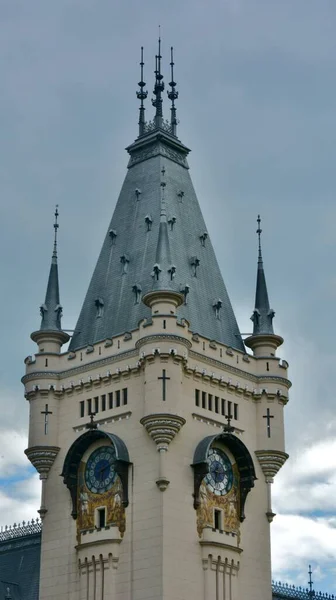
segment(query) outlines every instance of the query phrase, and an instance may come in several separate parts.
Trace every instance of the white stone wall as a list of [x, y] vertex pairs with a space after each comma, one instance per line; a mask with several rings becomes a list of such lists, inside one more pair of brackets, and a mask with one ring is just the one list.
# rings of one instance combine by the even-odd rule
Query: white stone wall
[[[270, 525], [266, 515], [268, 510], [267, 485], [254, 450], [284, 451], [283, 408], [288, 396], [287, 367], [274, 357], [256, 358], [218, 344], [213, 349], [206, 338], [194, 339], [187, 326], [178, 325], [174, 315], [155, 315], [151, 325], [132, 332], [132, 339], [125, 341], [122, 336], [113, 340], [113, 345], [101, 343], [78, 352], [69, 361], [69, 354], [55, 355], [39, 354], [27, 364], [25, 387], [30, 406], [29, 447], [54, 446], [60, 449], [46, 481], [45, 505], [47, 510], [43, 525], [40, 600], [164, 600], [271, 600]], [[126, 387], [128, 391], [128, 405], [99, 412], [95, 418], [101, 429], [117, 434], [126, 443], [132, 464], [129, 471], [129, 505], [126, 510], [126, 532], [122, 540], [112, 530], [98, 531], [76, 540], [76, 524], [71, 515], [72, 506], [69, 492], [60, 476], [67, 451], [76, 438], [84, 432], [89, 416], [80, 417], [80, 401], [91, 399]], [[239, 404], [238, 420], [234, 420], [235, 432], [248, 448], [254, 463], [257, 479], [247, 499], [239, 549], [233, 547], [225, 533], [206, 531], [200, 541], [196, 528], [196, 512], [193, 507], [193, 456], [196, 446], [205, 436], [219, 434], [226, 419], [221, 415], [195, 404], [195, 388]], [[166, 413], [183, 417], [186, 422], [164, 453], [162, 465], [156, 444], [140, 422], [140, 418], [153, 413]], [[162, 470], [170, 483], [165, 491], [160, 491], [156, 484]], [[162, 401], [162, 368], [168, 377], [166, 402]], [[48, 434], [44, 434], [44, 410], [46, 402], [52, 413], [48, 418]], [[271, 438], [267, 434], [265, 414], [268, 407], [271, 412]], [[146, 336], [164, 335], [160, 338], [144, 340]], [[167, 326], [163, 331], [163, 318]]]

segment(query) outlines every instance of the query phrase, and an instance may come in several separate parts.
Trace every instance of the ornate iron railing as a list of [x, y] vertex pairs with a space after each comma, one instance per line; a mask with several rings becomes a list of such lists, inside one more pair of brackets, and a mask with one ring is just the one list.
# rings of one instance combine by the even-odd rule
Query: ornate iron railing
[[318, 600], [322, 599], [327, 600], [336, 600], [336, 596], [325, 593], [317, 592], [306, 589], [301, 587], [273, 581], [272, 584], [273, 600], [285, 600], [289, 599], [302, 600]]
[[15, 523], [11, 526], [1, 527], [0, 534], [0, 542], [9, 540], [14, 538], [18, 538], [42, 532], [42, 524], [41, 520], [37, 519], [33, 519], [27, 522], [23, 521], [17, 524]]

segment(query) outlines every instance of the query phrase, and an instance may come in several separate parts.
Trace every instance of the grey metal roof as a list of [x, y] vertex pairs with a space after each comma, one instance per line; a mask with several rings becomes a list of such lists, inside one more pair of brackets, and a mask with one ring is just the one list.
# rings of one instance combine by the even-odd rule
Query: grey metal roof
[[[163, 129], [157, 129], [140, 137], [127, 149], [131, 156], [126, 177], [95, 268], [70, 345], [72, 351], [136, 328], [141, 319], [150, 315], [150, 311], [141, 301], [141, 296], [153, 289], [153, 267], [156, 263], [159, 249], [161, 258], [165, 248], [169, 248], [170, 257], [166, 257], [175, 267], [174, 277], [170, 287], [179, 292], [187, 286], [186, 303], [179, 310], [179, 315], [189, 321], [192, 331], [244, 351], [244, 346], [216, 258], [192, 183], [186, 158], [189, 151], [178, 139]], [[161, 214], [161, 236], [166, 242], [158, 245], [160, 228], [162, 168], [165, 180], [164, 199], [167, 223], [163, 224]]]
[[[41, 530], [34, 533], [34, 528], [25, 526], [8, 532], [0, 537], [0, 599], [10, 598], [13, 600], [38, 600], [39, 594], [40, 561], [41, 541]], [[11, 536], [15, 533], [15, 537]]]

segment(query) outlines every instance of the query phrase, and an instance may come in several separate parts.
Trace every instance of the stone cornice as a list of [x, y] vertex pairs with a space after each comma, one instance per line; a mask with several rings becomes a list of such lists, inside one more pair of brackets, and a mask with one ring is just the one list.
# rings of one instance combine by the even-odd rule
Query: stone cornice
[[[273, 381], [277, 383], [281, 383], [289, 389], [292, 384], [288, 379], [281, 376], [273, 375], [255, 375], [226, 363], [207, 356], [202, 354], [190, 349], [189, 356], [198, 360], [206, 362], [221, 369], [232, 373], [241, 377], [247, 378], [255, 383], [259, 383], [265, 381], [269, 382]], [[188, 369], [193, 370], [188, 364]]]
[[[220, 421], [212, 417], [198, 413], [194, 412], [193, 414], [192, 412], [192, 418], [197, 421], [205, 423], [207, 425], [218, 428], [222, 430], [227, 423], [226, 424], [226, 419], [223, 415], [223, 421]], [[231, 425], [234, 429], [234, 433], [238, 435], [244, 433], [244, 430], [238, 427], [236, 427], [232, 422]]]
[[134, 349], [127, 351], [88, 363], [82, 364], [72, 368], [59, 371], [51, 371], [47, 370], [43, 371], [36, 371], [23, 376], [21, 380], [23, 384], [33, 379], [42, 379], [48, 377], [58, 379], [60, 379], [81, 373], [90, 371], [100, 367], [106, 366], [113, 363], [122, 361], [128, 358], [138, 357], [138, 352]]
[[[125, 411], [121, 412], [100, 418], [96, 419], [94, 422], [100, 429], [105, 424], [111, 423], [115, 423], [131, 417], [133, 411]], [[87, 423], [82, 423], [84, 424], [77, 425], [72, 428], [76, 433], [87, 430]]]
[[188, 348], [191, 348], [192, 344], [187, 338], [173, 334], [152, 334], [145, 337], [143, 337], [136, 342], [135, 347], [138, 349], [142, 347], [145, 344], [153, 342], [163, 342], [165, 341], [178, 343], [183, 345]]

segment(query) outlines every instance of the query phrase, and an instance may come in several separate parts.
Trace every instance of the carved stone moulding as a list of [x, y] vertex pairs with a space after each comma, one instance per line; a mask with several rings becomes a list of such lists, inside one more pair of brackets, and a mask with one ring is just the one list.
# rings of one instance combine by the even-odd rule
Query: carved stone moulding
[[158, 450], [161, 448], [167, 449], [168, 446], [185, 423], [186, 422], [184, 418], [177, 415], [164, 413], [158, 413], [145, 416], [140, 421], [147, 431], [150, 436], [158, 446]]
[[289, 456], [287, 453], [281, 451], [273, 450], [256, 450], [255, 453], [257, 457], [266, 480], [272, 482], [275, 476], [286, 461]]
[[39, 474], [48, 474], [50, 469], [53, 464], [58, 453], [60, 449], [59, 447], [47, 446], [35, 446], [25, 450], [26, 455]]

